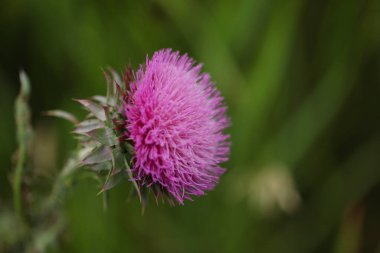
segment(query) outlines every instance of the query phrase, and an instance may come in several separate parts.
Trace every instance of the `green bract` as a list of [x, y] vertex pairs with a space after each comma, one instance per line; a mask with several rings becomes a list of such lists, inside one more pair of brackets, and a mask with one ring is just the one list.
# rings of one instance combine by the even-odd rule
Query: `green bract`
[[94, 173], [102, 185], [99, 193], [104, 193], [120, 183], [127, 181], [131, 182], [133, 187], [133, 192], [139, 196], [140, 200], [144, 208], [146, 201], [146, 194], [141, 194], [141, 190], [133, 178], [131, 170], [133, 161], [134, 151], [132, 144], [123, 135], [122, 128], [125, 124], [125, 120], [120, 112], [122, 97], [126, 96], [128, 87], [132, 79], [131, 69], [128, 67], [122, 78], [113, 70], [110, 70], [110, 74], [104, 71], [104, 75], [107, 81], [107, 96], [94, 96], [88, 99], [75, 99], [88, 113], [86, 117], [82, 121], [78, 121], [72, 114], [60, 110], [48, 111], [47, 115], [63, 118], [74, 123], [75, 127], [73, 132], [77, 137], [80, 147], [79, 153], [84, 153], [80, 162], [83, 168], [87, 169]]

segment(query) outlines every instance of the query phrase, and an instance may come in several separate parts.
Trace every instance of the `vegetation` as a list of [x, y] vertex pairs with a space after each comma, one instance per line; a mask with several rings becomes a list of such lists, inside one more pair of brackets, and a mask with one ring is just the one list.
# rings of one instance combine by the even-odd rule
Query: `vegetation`
[[[0, 100], [0, 252], [21, 252], [20, 237], [30, 242], [31, 252], [280, 252], [300, 253], [307, 252], [380, 252], [379, 236], [380, 150], [379, 86], [380, 78], [380, 2], [376, 0], [340, 0], [307, 1], [295, 0], [181, 1], [167, 0], [145, 1], [49, 1], [45, 0], [25, 1], [3, 0], [0, 4]], [[70, 132], [74, 130], [71, 124], [42, 116], [41, 112], [58, 108], [84, 116], [84, 112], [72, 99], [106, 93], [106, 87], [101, 68], [114, 67], [121, 70], [131, 62], [133, 69], [159, 48], [171, 48], [185, 52], [204, 64], [205, 71], [209, 72], [226, 99], [232, 123], [229, 132], [233, 138], [231, 160], [224, 165], [228, 170], [214, 191], [182, 206], [172, 207], [149, 199], [143, 216], [137, 199], [130, 199], [128, 195], [130, 184], [120, 184], [108, 192], [108, 208], [104, 212], [101, 195], [97, 195], [101, 186], [85, 173], [71, 182], [70, 190], [56, 198], [62, 207], [57, 213], [46, 213], [34, 222], [32, 231], [23, 225], [23, 220], [40, 215], [29, 211], [36, 209], [40, 199], [47, 197], [76, 144]], [[18, 117], [27, 113], [24, 107], [27, 97], [19, 96], [19, 69], [28, 73], [32, 87], [29, 96], [34, 134], [20, 136], [29, 125]], [[24, 161], [20, 159], [23, 153], [28, 154]]]

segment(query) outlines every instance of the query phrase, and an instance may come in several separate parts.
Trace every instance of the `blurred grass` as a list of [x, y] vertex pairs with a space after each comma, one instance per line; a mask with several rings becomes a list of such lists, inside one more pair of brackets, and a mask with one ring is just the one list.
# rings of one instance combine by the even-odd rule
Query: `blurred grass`
[[[106, 92], [100, 67], [112, 66], [119, 70], [129, 63], [136, 67], [157, 49], [167, 47], [186, 52], [204, 64], [204, 69], [209, 72], [226, 98], [232, 123], [232, 151], [231, 160], [225, 165], [229, 170], [215, 191], [184, 206], [173, 208], [163, 205], [150, 204], [145, 215], [141, 217], [139, 206], [135, 201], [127, 201], [127, 186], [112, 190], [109, 212], [103, 213], [95, 182], [88, 180], [80, 181], [69, 194], [66, 210], [69, 226], [62, 240], [51, 252], [328, 252], [344, 252], [348, 247], [354, 252], [374, 252], [380, 249], [380, 225], [378, 197], [380, 193], [379, 140], [380, 121], [378, 104], [380, 73], [380, 2], [376, 0], [337, 0], [309, 1], [294, 0], [180, 1], [168, 0], [146, 1], [50, 1], [46, 0], [18, 1], [3, 0], [0, 4], [0, 113], [2, 120], [0, 127], [0, 209], [7, 209], [11, 194], [8, 177], [11, 168], [10, 157], [15, 148], [13, 110], [13, 101], [18, 90], [17, 72], [23, 67], [29, 75], [33, 86], [31, 100], [33, 112], [33, 123], [59, 130], [58, 151], [61, 165], [74, 143], [69, 137], [70, 125], [40, 117], [39, 111], [59, 108], [83, 115], [79, 108], [71, 99]], [[294, 187], [301, 197], [300, 207], [292, 213], [285, 213], [275, 201], [270, 213], [251, 197], [251, 185], [262, 171], [269, 170], [273, 164], [280, 164], [294, 180]], [[267, 180], [280, 191], [284, 191], [276, 176]], [[43, 184], [52, 179], [42, 173], [38, 180]]]

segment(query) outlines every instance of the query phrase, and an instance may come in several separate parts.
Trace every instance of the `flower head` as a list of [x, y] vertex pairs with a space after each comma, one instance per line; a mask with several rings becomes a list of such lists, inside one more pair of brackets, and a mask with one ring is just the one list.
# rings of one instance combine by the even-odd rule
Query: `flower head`
[[126, 122], [125, 136], [132, 140], [135, 152], [134, 162], [132, 170], [134, 179], [140, 187], [153, 187], [175, 198], [181, 205], [185, 199], [191, 199], [191, 195], [203, 195], [207, 191], [213, 189], [224, 170], [219, 164], [228, 160], [229, 149], [228, 135], [222, 132], [229, 125], [229, 121], [225, 114], [226, 110], [221, 94], [215, 87], [208, 74], [200, 72], [202, 66], [186, 55], [181, 55], [168, 49], [156, 52], [135, 74], [135, 80], [131, 82], [129, 95], [123, 102], [123, 111]]

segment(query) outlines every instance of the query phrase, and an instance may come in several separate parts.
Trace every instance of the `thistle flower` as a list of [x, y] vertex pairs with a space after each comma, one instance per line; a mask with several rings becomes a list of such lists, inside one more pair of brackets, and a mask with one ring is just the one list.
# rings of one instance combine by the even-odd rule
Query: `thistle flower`
[[[107, 97], [95, 96], [86, 100], [76, 100], [90, 112], [82, 122], [73, 121], [76, 126], [74, 131], [78, 136], [81, 146], [81, 163], [96, 173], [102, 185], [101, 192], [107, 191], [125, 179], [131, 181], [144, 207], [147, 195], [151, 190], [157, 199], [161, 196], [166, 198], [171, 204], [175, 200], [181, 204], [195, 195], [201, 195], [214, 188], [224, 170], [219, 165], [228, 159], [229, 151], [228, 135], [222, 132], [230, 124], [225, 114], [226, 109], [221, 94], [215, 87], [208, 74], [201, 73], [201, 65], [195, 64], [194, 60], [185, 55], [167, 49], [156, 52], [151, 59], [147, 58], [146, 63], [134, 73], [129, 66], [121, 79], [112, 69], [110, 74], [104, 72], [108, 85]], [[49, 114], [68, 119], [67, 114], [61, 111], [53, 111]], [[114, 85], [113, 93], [110, 88], [113, 81]]]
[[203, 195], [207, 191], [213, 189], [224, 169], [218, 165], [228, 159], [229, 149], [228, 136], [222, 132], [230, 124], [225, 114], [226, 109], [221, 94], [215, 87], [208, 74], [200, 73], [202, 65], [196, 65], [194, 60], [185, 55], [167, 49], [156, 52], [151, 59], [147, 59], [145, 66], [141, 66], [135, 76], [135, 81], [131, 83], [131, 89], [128, 99], [123, 101], [126, 130], [124, 135], [132, 140], [135, 151], [135, 161], [132, 171], [138, 185], [148, 187], [157, 186], [161, 191], [169, 194], [182, 204], [185, 199], [191, 199], [191, 195]]

